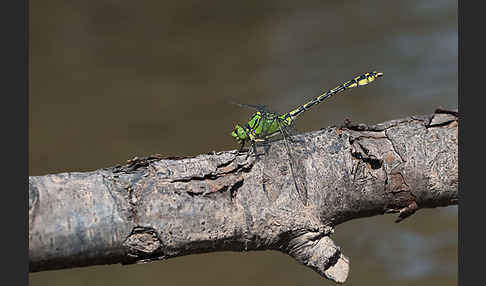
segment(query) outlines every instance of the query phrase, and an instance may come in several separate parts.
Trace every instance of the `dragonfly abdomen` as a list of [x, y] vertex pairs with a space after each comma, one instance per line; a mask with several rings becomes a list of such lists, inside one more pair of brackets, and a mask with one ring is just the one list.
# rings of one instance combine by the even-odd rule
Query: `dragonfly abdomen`
[[377, 78], [382, 76], [383, 73], [374, 72], [370, 72], [358, 76], [349, 81], [342, 84], [324, 93], [308, 102], [289, 112], [286, 117], [289, 121], [293, 121], [296, 117], [309, 109], [316, 104], [320, 103], [326, 99], [344, 90], [369, 84]]

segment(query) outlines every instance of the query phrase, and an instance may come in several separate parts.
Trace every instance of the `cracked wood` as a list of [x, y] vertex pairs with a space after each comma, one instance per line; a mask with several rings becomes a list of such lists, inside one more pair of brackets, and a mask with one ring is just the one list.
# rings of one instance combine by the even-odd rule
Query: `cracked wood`
[[[220, 152], [184, 158], [165, 158], [160, 155], [132, 159], [124, 165], [84, 173], [76, 172], [29, 177], [29, 245], [30, 271], [36, 271], [112, 263], [138, 263], [203, 252], [220, 251], [277, 250], [288, 254], [325, 277], [337, 282], [345, 282], [349, 269], [349, 260], [330, 238], [334, 226], [354, 218], [390, 213], [399, 213], [397, 221], [403, 220], [421, 208], [458, 204], [457, 144], [458, 112], [438, 109], [434, 114], [395, 120], [371, 126], [362, 124], [352, 125], [348, 120], [343, 127], [333, 127], [297, 136], [292, 143], [292, 156], [298, 165], [295, 169], [297, 183], [293, 182], [285, 144], [281, 141], [272, 143], [264, 156], [255, 157], [233, 151]], [[308, 195], [305, 203], [300, 197], [295, 185], [304, 186]]]

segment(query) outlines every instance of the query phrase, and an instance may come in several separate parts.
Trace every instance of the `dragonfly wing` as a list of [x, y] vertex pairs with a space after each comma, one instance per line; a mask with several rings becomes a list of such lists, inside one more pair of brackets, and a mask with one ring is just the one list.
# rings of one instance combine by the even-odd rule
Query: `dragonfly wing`
[[[294, 183], [296, 191], [300, 199], [305, 206], [307, 205], [308, 195], [307, 191], [307, 187], [305, 183], [305, 178], [301, 178], [301, 174], [306, 173], [302, 168], [302, 164], [297, 161], [292, 154], [290, 144], [295, 141], [290, 137], [296, 133], [296, 131], [292, 124], [285, 126], [281, 124], [282, 122], [279, 117], [279, 127], [288, 153], [289, 163], [290, 169]], [[302, 185], [297, 181], [298, 177]]]
[[271, 111], [270, 110], [266, 105], [259, 104], [257, 105], [250, 104], [246, 104], [234, 102], [230, 102], [231, 104], [236, 105], [240, 107], [243, 107], [251, 109], [264, 113], [275, 113]]
[[293, 126], [295, 125], [288, 125], [283, 127], [284, 130], [287, 134], [288, 135], [292, 136], [298, 134], [298, 133], [295, 127]]

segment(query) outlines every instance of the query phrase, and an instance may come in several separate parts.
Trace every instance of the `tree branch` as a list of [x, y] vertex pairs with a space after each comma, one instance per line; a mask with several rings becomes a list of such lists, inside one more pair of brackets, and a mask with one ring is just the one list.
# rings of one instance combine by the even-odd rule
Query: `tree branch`
[[399, 222], [419, 209], [458, 204], [458, 162], [457, 149], [458, 115], [456, 111], [437, 110], [434, 114], [391, 121], [371, 126], [346, 124], [292, 137], [290, 155], [283, 140], [272, 143], [263, 155], [255, 156], [231, 151], [208, 154], [189, 158], [163, 158], [158, 155], [130, 160], [126, 165], [81, 173], [77, 172], [29, 177], [29, 251], [31, 272], [91, 265], [121, 263], [140, 263], [196, 253], [219, 251], [277, 250], [288, 254], [325, 277], [337, 282], [345, 282], [349, 269], [349, 261], [330, 238], [334, 226], [354, 218], [397, 212]]

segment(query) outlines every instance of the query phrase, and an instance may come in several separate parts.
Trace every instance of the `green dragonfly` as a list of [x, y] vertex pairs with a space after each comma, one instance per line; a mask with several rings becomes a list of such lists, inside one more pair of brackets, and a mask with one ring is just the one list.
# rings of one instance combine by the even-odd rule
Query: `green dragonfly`
[[287, 138], [291, 141], [291, 133], [295, 133], [293, 126], [295, 119], [313, 106], [338, 93], [347, 89], [363, 86], [369, 84], [377, 78], [383, 76], [383, 73], [374, 71], [357, 76], [351, 80], [341, 84], [304, 104], [282, 115], [269, 111], [264, 105], [259, 105], [237, 104], [237, 105], [254, 109], [256, 112], [250, 118], [246, 126], [235, 125], [234, 129], [231, 134], [234, 139], [241, 144], [239, 152], [243, 150], [246, 142], [250, 142], [253, 148], [253, 153], [257, 156], [256, 143], [267, 143], [277, 135], [282, 135], [285, 143], [290, 161], [290, 168], [296, 189], [302, 202], [307, 206], [307, 192], [305, 184], [302, 191], [298, 186], [293, 168], [291, 152]]
[[240, 151], [244, 148], [245, 142], [249, 141], [252, 145], [255, 152], [256, 150], [255, 143], [262, 142], [267, 142], [268, 140], [276, 135], [281, 134], [285, 137], [289, 134], [288, 127], [292, 127], [296, 118], [304, 112], [308, 110], [313, 106], [338, 93], [347, 89], [367, 85], [384, 74], [380, 72], [373, 71], [368, 73], [363, 74], [356, 77], [351, 80], [339, 85], [291, 111], [281, 115], [268, 111], [263, 105], [256, 105], [238, 104], [242, 106], [250, 107], [258, 111], [252, 115], [248, 123], [244, 127], [236, 124], [231, 135], [235, 139], [241, 144]]

